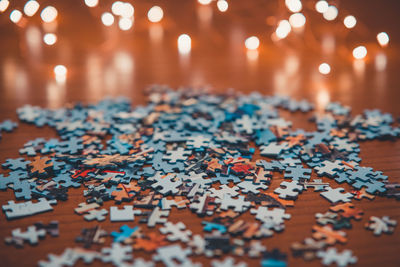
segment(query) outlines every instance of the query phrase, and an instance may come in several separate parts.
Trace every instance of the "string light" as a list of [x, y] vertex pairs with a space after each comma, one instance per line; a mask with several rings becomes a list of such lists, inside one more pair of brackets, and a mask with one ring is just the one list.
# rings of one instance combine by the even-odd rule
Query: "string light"
[[111, 9], [112, 13], [117, 16], [120, 16], [125, 18], [129, 18], [133, 17], [134, 13], [134, 7], [129, 3], [125, 3], [120, 1], [116, 1], [112, 4]]
[[353, 57], [356, 59], [362, 59], [366, 57], [367, 53], [367, 49], [363, 46], [359, 46], [353, 49]]
[[3, 12], [7, 10], [5, 9], [7, 9], [9, 5], [9, 1], [7, 0], [0, 0], [0, 12]]
[[114, 22], [114, 17], [111, 13], [107, 12], [106, 12], [102, 14], [101, 19], [102, 23], [106, 26], [111, 26]]
[[357, 21], [355, 17], [351, 15], [347, 16], [346, 16], [344, 20], [344, 24], [346, 28], [350, 29], [355, 27], [357, 23]]
[[323, 63], [319, 65], [319, 69], [318, 67], [320, 73], [326, 75], [330, 73], [331, 69], [330, 65], [326, 63]]
[[67, 73], [67, 68], [63, 65], [56, 65], [54, 68], [54, 73], [57, 79], [57, 77], [66, 77]]
[[54, 71], [55, 75], [62, 76], [66, 76], [67, 72], [67, 68], [63, 65], [58, 65], [54, 67]]
[[[276, 29], [274, 38], [283, 39], [287, 37], [293, 28], [300, 28], [304, 26], [306, 22], [306, 17], [300, 12], [303, 8], [301, 0], [285, 0], [285, 4], [289, 11], [294, 12], [290, 16], [288, 20], [281, 20]], [[133, 23], [134, 7], [128, 2], [115, 1], [112, 5], [111, 10], [113, 14], [109, 12], [102, 13], [101, 22], [106, 26], [114, 25], [115, 19], [113, 15], [119, 16], [119, 20], [118, 24], [120, 29], [126, 31], [133, 27]], [[318, 0], [315, 5], [316, 11], [323, 14], [324, 19], [331, 21], [335, 20], [338, 16], [339, 11], [337, 7], [330, 5], [324, 0]], [[191, 52], [191, 38], [188, 34], [183, 34], [178, 37], [178, 48], [179, 52], [185, 54]], [[160, 22], [163, 18], [164, 14], [162, 8], [158, 6], [153, 6], [147, 13], [148, 21], [155, 23]], [[58, 15], [57, 9], [51, 6], [48, 6], [42, 10], [40, 15], [43, 21], [49, 23], [55, 20]], [[28, 0], [25, 4], [23, 10], [26, 16], [30, 17], [35, 15], [39, 9], [40, 5], [36, 0]], [[255, 36], [251, 36], [245, 40], [245, 47], [249, 50], [258, 50], [261, 41]], [[355, 59], [364, 59], [367, 55], [367, 50], [365, 46], [359, 46], [353, 49], [352, 54]], [[351, 29], [355, 27], [357, 23], [357, 19], [353, 15], [349, 15], [344, 18], [343, 23], [346, 28]], [[384, 47], [388, 45], [389, 41], [389, 35], [385, 32], [380, 32], [376, 37], [380, 46]], [[46, 33], [43, 37], [44, 44], [53, 45], [57, 42], [57, 36], [52, 33]], [[10, 20], [14, 23], [19, 23], [23, 17], [22, 12], [16, 9], [10, 13]], [[226, 0], [217, 0], [217, 7], [220, 12], [227, 12], [229, 5]], [[59, 76], [66, 76], [67, 70], [65, 66], [61, 65], [57, 65], [54, 69], [54, 73]], [[320, 73], [326, 75], [330, 73], [331, 69], [330, 65], [326, 63], [321, 63], [318, 68]], [[8, 0], [0, 0], [0, 12], [6, 11], [10, 3]], [[94, 7], [99, 4], [99, 0], [83, 0], [88, 7]], [[208, 5], [214, 0], [197, 0], [201, 5]]]
[[49, 7], [44, 8], [41, 13], [41, 17], [43, 21], [49, 23], [55, 20], [58, 14], [57, 9], [51, 6], [47, 6]]
[[291, 26], [289, 22], [290, 21], [285, 20], [281, 20], [279, 23], [275, 33], [276, 35], [279, 39], [283, 39], [287, 37], [291, 30]]
[[99, 1], [100, 0], [86, 0], [84, 1], [87, 6], [90, 7], [94, 7], [98, 5]]
[[292, 12], [294, 13], [299, 12], [300, 12], [302, 8], [302, 4], [300, 0], [285, 0], [285, 4], [288, 9]]
[[379, 44], [383, 47], [387, 46], [387, 45], [389, 42], [389, 37], [387, 33], [386, 32], [382, 32], [377, 35], [377, 40]]
[[327, 2], [323, 0], [319, 1], [318, 1], [315, 6], [316, 11], [322, 14], [326, 12], [329, 6]]
[[245, 47], [250, 50], [257, 50], [260, 44], [260, 43], [259, 39], [255, 36], [252, 36], [248, 38], [245, 41]]
[[129, 3], [123, 3], [123, 8], [120, 13], [121, 13], [120, 16], [124, 18], [129, 18], [133, 17], [134, 13], [134, 7]]
[[63, 65], [59, 65], [55, 66], [53, 71], [54, 71], [56, 82], [57, 80], [57, 83], [61, 84], [65, 83], [67, 74], [67, 68]]
[[218, 0], [217, 3], [217, 7], [220, 12], [226, 12], [228, 10], [228, 6], [229, 6], [227, 1], [223, 0]]
[[190, 52], [191, 48], [191, 39], [189, 35], [185, 34], [181, 34], [178, 38], [178, 42], [177, 40], [178, 45], [178, 49], [179, 53], [184, 54], [188, 54]]
[[121, 1], [117, 1], [113, 3], [111, 9], [113, 14], [119, 16], [121, 16], [124, 8], [124, 3], [121, 2]]
[[120, 19], [118, 24], [120, 29], [124, 31], [126, 31], [130, 29], [132, 27], [133, 23], [132, 19], [123, 17], [121, 18]]
[[213, 1], [211, 0], [198, 0], [199, 3], [203, 5], [208, 5]]
[[325, 12], [324, 11], [323, 16], [326, 20], [331, 21], [335, 20], [338, 15], [338, 9], [334, 6], [329, 6]]
[[12, 22], [17, 24], [21, 19], [22, 17], [22, 13], [18, 10], [13, 10], [10, 14], [10, 19]]
[[29, 0], [31, 1], [27, 1], [24, 7], [24, 12], [27, 16], [31, 17], [31, 16], [35, 15], [38, 10], [40, 6], [38, 2], [34, 0]]
[[290, 25], [294, 28], [300, 28], [304, 26], [306, 22], [306, 20], [305, 16], [301, 13], [294, 13], [289, 17], [289, 21]]
[[55, 34], [51, 33], [46, 33], [43, 38], [44, 43], [50, 46], [55, 44], [57, 40], [57, 36]]
[[155, 23], [161, 21], [163, 17], [163, 11], [161, 7], [157, 6], [153, 6], [148, 12], [147, 16], [148, 16], [149, 21]]

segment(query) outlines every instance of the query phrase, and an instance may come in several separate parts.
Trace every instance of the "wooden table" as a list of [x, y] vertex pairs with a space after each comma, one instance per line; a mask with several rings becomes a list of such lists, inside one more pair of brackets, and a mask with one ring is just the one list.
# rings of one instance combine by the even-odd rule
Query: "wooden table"
[[[212, 90], [220, 92], [232, 87], [244, 93], [256, 91], [266, 94], [284, 94], [299, 99], [305, 98], [315, 103], [319, 112], [328, 101], [339, 101], [352, 107], [354, 115], [365, 109], [377, 108], [399, 116], [400, 84], [399, 32], [398, 0], [379, 1], [369, 0], [335, 1], [339, 7], [339, 18], [334, 22], [327, 22], [313, 9], [315, 1], [303, 1], [307, 21], [304, 31], [292, 33], [285, 39], [277, 42], [271, 40], [277, 20], [289, 18], [289, 14], [282, 1], [229, 1], [229, 10], [224, 13], [218, 11], [215, 3], [204, 7], [195, 1], [181, 0], [163, 1], [134, 1], [135, 19], [133, 28], [125, 33], [115, 26], [108, 28], [101, 24], [100, 15], [110, 9], [111, 1], [101, 1], [102, 5], [91, 9], [83, 5], [83, 1], [58, 1], [52, 4], [59, 10], [57, 33], [58, 41], [53, 47], [42, 43], [43, 30], [39, 14], [17, 26], [10, 22], [7, 14], [0, 14], [0, 121], [9, 118], [17, 120], [15, 109], [25, 104], [56, 108], [70, 102], [80, 101], [90, 103], [108, 96], [129, 96], [135, 105], [145, 103], [144, 88], [151, 84], [166, 84], [175, 88], [181, 86], [212, 86]], [[7, 222], [4, 214], [0, 212], [0, 235], [2, 239], [17, 227], [24, 228], [37, 221], [48, 222], [55, 219], [60, 220], [60, 238], [48, 237], [35, 247], [27, 246], [22, 250], [0, 243], [0, 258], [3, 266], [32, 266], [49, 253], [59, 254], [67, 247], [76, 247], [74, 240], [82, 228], [97, 224], [86, 222], [72, 211], [83, 199], [82, 188], [69, 190], [69, 201], [58, 204], [53, 212]], [[353, 223], [353, 229], [347, 230], [349, 243], [336, 247], [351, 249], [358, 258], [359, 266], [400, 266], [400, 228], [394, 234], [377, 237], [364, 229], [364, 224], [370, 216], [388, 215], [400, 222], [399, 201], [378, 197], [374, 200], [352, 201], [365, 211], [363, 219]], [[287, 208], [292, 217], [287, 223], [285, 231], [261, 241], [270, 249], [276, 247], [289, 254], [289, 264], [293, 266], [307, 265], [302, 259], [293, 258], [290, 252], [290, 244], [310, 236], [315, 213], [328, 211], [329, 203], [317, 194], [309, 191], [300, 195], [293, 208]], [[400, 182], [400, 141], [374, 141], [361, 144], [362, 165], [383, 171], [392, 182]], [[12, 134], [4, 133], [0, 143], [0, 162], [19, 156], [18, 150], [26, 142], [37, 137], [56, 137], [55, 131], [46, 127], [41, 129], [22, 123]], [[169, 218], [172, 222], [183, 221], [195, 233], [201, 233], [201, 219], [188, 211], [173, 210]], [[308, 121], [309, 115], [283, 113], [283, 116], [293, 121], [294, 128], [314, 129]], [[161, 5], [165, 15], [161, 23], [151, 24], [146, 18], [147, 10], [155, 4]], [[177, 38], [184, 32], [192, 37], [192, 49], [188, 55], [179, 54], [177, 47]], [[244, 40], [251, 35], [259, 36], [261, 44], [257, 52], [248, 53], [244, 46]], [[56, 82], [52, 68], [59, 64], [65, 65], [68, 70], [66, 82]], [[355, 61], [351, 55], [352, 49], [359, 45], [365, 45], [369, 51], [365, 60]], [[391, 39], [388, 47], [381, 49], [374, 37], [381, 31], [387, 31]], [[345, 29], [341, 21], [347, 14], [354, 14], [359, 21], [353, 30]], [[323, 62], [329, 63], [333, 71], [327, 75], [318, 74], [318, 66]], [[0, 205], [14, 198], [12, 191], [0, 192]], [[108, 219], [100, 224], [107, 230], [117, 230], [122, 223], [110, 223]], [[276, 176], [270, 188], [276, 188], [283, 177]], [[134, 252], [135, 257], [149, 258], [148, 254]], [[193, 257], [194, 261], [210, 262], [203, 257]], [[17, 1], [11, 5], [22, 7], [25, 2]], [[113, 205], [113, 201], [105, 203], [105, 208]], [[252, 264], [258, 264], [260, 260], [248, 260]], [[317, 259], [311, 265], [321, 265]], [[380, 68], [376, 67], [378, 53]], [[382, 63], [386, 58], [387, 64], [382, 68]], [[247, 213], [244, 218], [253, 219]]]

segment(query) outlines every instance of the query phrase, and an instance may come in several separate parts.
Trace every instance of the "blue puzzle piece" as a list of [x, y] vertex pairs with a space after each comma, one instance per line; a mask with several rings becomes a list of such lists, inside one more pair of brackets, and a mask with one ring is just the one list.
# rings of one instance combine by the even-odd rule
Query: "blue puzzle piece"
[[10, 132], [18, 126], [18, 124], [10, 120], [6, 120], [1, 123], [0, 124], [0, 131], [5, 131]]
[[124, 225], [120, 227], [120, 232], [111, 232], [110, 236], [111, 235], [114, 239], [113, 242], [123, 242], [127, 239], [131, 237], [139, 228], [138, 226], [131, 228], [127, 225]]
[[3, 167], [7, 169], [14, 170], [19, 170], [17, 169], [23, 170], [27, 170], [27, 165], [32, 162], [28, 161], [27, 161], [23, 158], [18, 158], [16, 159], [7, 159], [5, 163], [2, 164]]
[[202, 224], [204, 225], [203, 230], [207, 232], [212, 232], [213, 230], [217, 230], [222, 234], [226, 233], [227, 229], [224, 225], [211, 222], [203, 221]]

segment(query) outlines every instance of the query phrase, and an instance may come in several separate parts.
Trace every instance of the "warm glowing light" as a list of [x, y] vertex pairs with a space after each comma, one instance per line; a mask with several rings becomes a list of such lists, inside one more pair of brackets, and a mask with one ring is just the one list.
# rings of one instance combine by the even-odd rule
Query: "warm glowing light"
[[111, 9], [113, 14], [119, 16], [122, 14], [124, 7], [124, 3], [120, 1], [117, 1], [113, 3]]
[[133, 17], [134, 13], [134, 7], [129, 3], [124, 3], [121, 12], [120, 16], [124, 18], [129, 18]]
[[185, 34], [181, 34], [178, 38], [178, 42], [177, 40], [178, 45], [178, 49], [181, 54], [186, 54], [190, 52], [191, 48], [191, 39], [189, 35]]
[[288, 34], [289, 34], [291, 30], [291, 26], [289, 22], [290, 21], [285, 20], [281, 20], [279, 23], [275, 33], [276, 33], [276, 36], [280, 39], [286, 38]]
[[288, 9], [292, 12], [294, 13], [299, 12], [300, 12], [302, 8], [302, 4], [300, 0], [285, 0], [285, 4]]
[[383, 47], [388, 45], [387, 44], [389, 43], [389, 37], [387, 33], [386, 32], [382, 32], [377, 35], [377, 39], [378, 43]]
[[111, 26], [114, 22], [114, 16], [110, 13], [108, 12], [104, 12], [106, 13], [103, 13], [101, 17], [102, 23], [106, 26]]
[[356, 18], [354, 16], [350, 15], [345, 17], [344, 22], [345, 27], [350, 29], [355, 27], [357, 22]]
[[87, 6], [90, 7], [94, 7], [98, 5], [99, 1], [100, 0], [86, 0], [84, 1]]
[[154, 23], [158, 22], [162, 20], [164, 14], [162, 8], [158, 6], [153, 6], [148, 12], [147, 16], [148, 16], [149, 21]]
[[150, 39], [154, 42], [158, 42], [162, 40], [164, 32], [162, 27], [161, 24], [151, 24], [149, 28], [149, 33]]
[[126, 31], [130, 29], [132, 27], [133, 23], [132, 19], [128, 18], [126, 18], [122, 17], [122, 19], [121, 17], [118, 24], [120, 29]]
[[48, 45], [53, 45], [55, 44], [57, 40], [57, 36], [55, 34], [51, 33], [46, 33], [43, 38], [43, 41]]
[[34, 15], [38, 10], [40, 6], [38, 2], [34, 0], [27, 1], [24, 7], [24, 12], [26, 15], [30, 17]]
[[382, 71], [385, 70], [387, 63], [387, 59], [386, 55], [382, 53], [378, 53], [376, 56], [375, 61], [375, 66], [378, 71]]
[[338, 9], [334, 6], [329, 6], [325, 12], [324, 11], [323, 16], [326, 20], [331, 21], [335, 20], [338, 15]]
[[321, 87], [323, 88], [318, 88], [316, 96], [317, 108], [318, 109], [324, 109], [329, 102], [330, 102], [330, 98], [329, 91], [325, 88]]
[[258, 49], [258, 48], [260, 44], [260, 43], [259, 39], [255, 36], [252, 36], [248, 38], [245, 41], [245, 47], [250, 50], [254, 50]]
[[10, 14], [10, 20], [15, 23], [17, 23], [21, 20], [22, 16], [22, 13], [18, 10], [13, 10]]
[[199, 3], [203, 5], [207, 5], [211, 3], [213, 1], [211, 0], [198, 0]]
[[66, 79], [67, 73], [67, 68], [63, 65], [58, 65], [54, 67], [54, 72], [56, 81], [59, 83], [64, 83]]
[[306, 20], [305, 16], [301, 13], [293, 13], [289, 18], [290, 25], [294, 28], [300, 28], [304, 26], [306, 22]]
[[375, 60], [375, 66], [376, 70], [381, 71], [385, 70], [386, 69], [387, 59], [385, 54], [381, 53], [380, 53], [376, 55]]
[[42, 35], [40, 30], [38, 27], [31, 25], [29, 25], [26, 29], [26, 33], [25, 31], [26, 37], [26, 43], [28, 47], [31, 54], [35, 57], [36, 57], [40, 56], [41, 52], [42, 44]]
[[359, 46], [353, 49], [353, 57], [356, 59], [362, 59], [366, 57], [367, 53], [367, 49], [363, 46]]
[[255, 62], [258, 58], [259, 54], [258, 50], [247, 50], [246, 54], [247, 58], [249, 61], [250, 62]]
[[316, 2], [315, 8], [317, 12], [321, 13], [321, 14], [326, 12], [329, 6], [327, 2], [323, 0]]
[[3, 12], [7, 10], [5, 9], [7, 9], [9, 5], [9, 1], [7, 0], [0, 0], [0, 12]]
[[228, 10], [228, 6], [229, 6], [227, 1], [223, 0], [218, 0], [217, 3], [217, 7], [220, 12], [226, 12]]
[[330, 65], [326, 63], [323, 63], [319, 65], [319, 69], [318, 67], [320, 73], [325, 75], [329, 74], [331, 70]]
[[47, 6], [49, 7], [44, 8], [41, 13], [41, 17], [43, 21], [48, 23], [54, 21], [56, 18], [58, 14], [57, 10], [53, 7], [51, 6]]

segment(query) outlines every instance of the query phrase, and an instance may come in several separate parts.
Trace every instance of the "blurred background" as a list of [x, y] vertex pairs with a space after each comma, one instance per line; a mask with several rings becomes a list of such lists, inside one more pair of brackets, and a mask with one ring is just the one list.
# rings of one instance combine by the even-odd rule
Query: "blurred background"
[[96, 0], [44, 1], [14, 1], [0, 0], [0, 109], [2, 113], [10, 113], [23, 104], [34, 104], [49, 107], [58, 107], [73, 101], [95, 101], [107, 96], [129, 96], [135, 104], [145, 103], [144, 89], [151, 84], [165, 84], [175, 88], [182, 86], [197, 88], [209, 87], [218, 92], [233, 88], [245, 93], [257, 91], [267, 94], [291, 95], [296, 99], [305, 98], [315, 103], [318, 110], [330, 101], [340, 101], [358, 111], [365, 108], [376, 108], [395, 113], [400, 110], [397, 103], [400, 98], [398, 70], [400, 66], [399, 49], [400, 33], [398, 29], [400, 2], [395, 0], [348, 0], [344, 1], [290, 0], [182, 0], [154, 1], [150, 0], [120, 1]]

